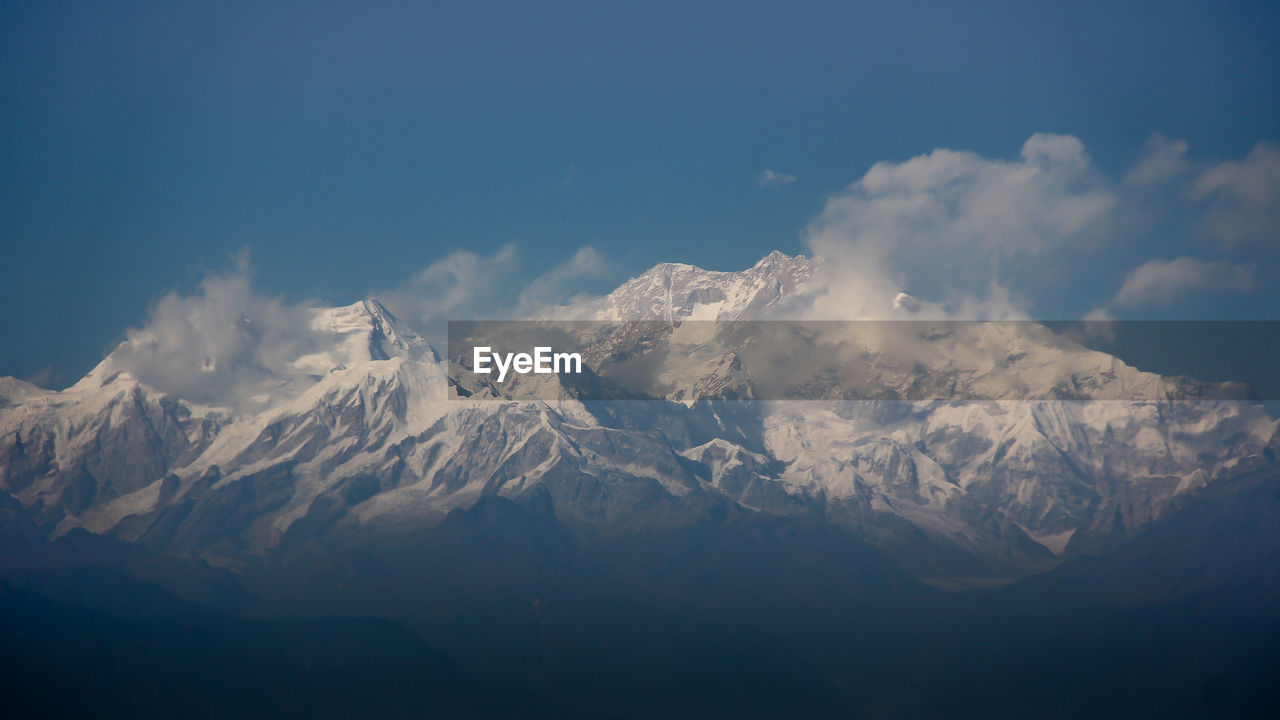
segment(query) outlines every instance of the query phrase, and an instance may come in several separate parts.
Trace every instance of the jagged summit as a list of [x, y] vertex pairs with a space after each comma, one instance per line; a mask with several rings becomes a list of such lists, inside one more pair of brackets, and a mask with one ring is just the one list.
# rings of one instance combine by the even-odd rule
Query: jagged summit
[[377, 339], [384, 340], [399, 351], [409, 353], [422, 352], [427, 345], [424, 339], [413, 330], [399, 321], [377, 298], [371, 297], [361, 302], [373, 321], [373, 332], [381, 336]]
[[318, 344], [327, 350], [332, 340], [337, 339], [342, 348], [339, 352], [328, 351], [315, 358], [298, 359], [318, 370], [317, 365], [332, 361], [331, 367], [342, 366], [347, 367], [355, 363], [383, 360], [399, 357], [414, 360], [424, 359], [439, 360], [435, 350], [415, 331], [400, 321], [374, 297], [347, 306], [317, 310], [311, 328], [318, 336]]
[[793, 256], [789, 256], [779, 250], [774, 250], [756, 262], [753, 268], [758, 268], [768, 265], [785, 265], [802, 262], [807, 264], [809, 260], [806, 256], [801, 255]]
[[624, 284], [607, 296], [604, 308], [597, 317], [602, 320], [733, 320], [761, 318], [784, 296], [794, 292], [811, 276], [810, 260], [802, 255], [793, 257], [774, 251], [747, 270], [738, 272], [711, 271], [685, 264], [662, 263]]

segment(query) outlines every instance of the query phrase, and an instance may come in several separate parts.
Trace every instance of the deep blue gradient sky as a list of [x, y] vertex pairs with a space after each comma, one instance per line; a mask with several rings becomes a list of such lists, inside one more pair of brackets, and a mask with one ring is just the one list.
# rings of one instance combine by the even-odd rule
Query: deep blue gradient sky
[[[534, 275], [591, 244], [628, 274], [669, 259], [725, 270], [746, 267], [770, 250], [802, 251], [801, 232], [827, 198], [881, 160], [901, 161], [940, 146], [1011, 159], [1035, 132], [1071, 133], [1082, 140], [1103, 172], [1124, 175], [1153, 131], [1187, 140], [1200, 158], [1239, 159], [1261, 140], [1280, 140], [1280, 5], [1273, 2], [925, 3], [698, 3], [674, 3], [1, 3], [0, 13], [0, 327], [0, 373], [67, 383], [89, 368], [164, 292], [189, 290], [243, 247], [251, 251], [256, 284], [268, 293], [346, 303], [397, 282], [455, 249], [490, 253], [514, 241]], [[755, 181], [764, 167], [795, 175], [796, 182], [765, 191]]]

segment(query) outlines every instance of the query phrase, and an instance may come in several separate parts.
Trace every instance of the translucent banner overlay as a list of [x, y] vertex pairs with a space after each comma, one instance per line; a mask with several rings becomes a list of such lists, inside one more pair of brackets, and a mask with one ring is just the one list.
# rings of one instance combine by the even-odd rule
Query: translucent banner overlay
[[1280, 400], [1280, 321], [1090, 321], [1068, 322], [994, 321], [751, 321], [734, 322], [451, 321], [448, 330], [448, 359], [453, 398], [471, 400], [537, 399], [620, 400], [825, 400], [966, 401], [975, 400], [1110, 400], [1148, 402], [1180, 400]]

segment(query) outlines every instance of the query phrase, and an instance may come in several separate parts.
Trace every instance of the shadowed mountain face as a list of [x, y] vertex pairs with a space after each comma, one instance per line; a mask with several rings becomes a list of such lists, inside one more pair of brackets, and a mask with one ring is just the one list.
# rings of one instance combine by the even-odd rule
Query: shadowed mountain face
[[[281, 555], [240, 572], [231, 583], [254, 601], [250, 614], [279, 620], [237, 620], [177, 598], [125, 575], [77, 567], [8, 573], [0, 611], [6, 696], [23, 706], [69, 717], [86, 708], [131, 715], [244, 711], [304, 716], [410, 715], [425, 707], [440, 716], [699, 717], [708, 715], [850, 717], [1024, 717], [1029, 708], [1046, 716], [1268, 717], [1277, 700], [1280, 579], [1272, 569], [1280, 502], [1274, 480], [1251, 474], [1230, 492], [1206, 494], [1174, 510], [1110, 554], [1072, 561], [1032, 579], [994, 590], [948, 593], [911, 581], [878, 552], [830, 525], [749, 515], [726, 507], [681, 530], [625, 539], [575, 536], [556, 521], [545, 498], [522, 504], [491, 498], [390, 543]], [[72, 554], [169, 582], [212, 570], [176, 563], [166, 568], [122, 545], [67, 535], [47, 551], [67, 563]], [[307, 620], [372, 615], [396, 621]], [[1202, 542], [1170, 541], [1212, 529]], [[235, 595], [202, 590], [212, 602]], [[1256, 561], [1240, 549], [1261, 547]]]
[[322, 620], [303, 622], [274, 622], [233, 618], [182, 601], [154, 586], [108, 571], [81, 569], [22, 574], [0, 585], [0, 666], [7, 713], [20, 717], [125, 716], [162, 717], [222, 717], [238, 714], [290, 717], [400, 717], [551, 716], [551, 705], [535, 697], [504, 692], [466, 678], [445, 658], [405, 628], [383, 620]]
[[[1276, 668], [1280, 462], [1276, 421], [1254, 402], [1204, 398], [1210, 384], [1160, 377], [1031, 325], [976, 324], [912, 337], [856, 334], [841, 340], [858, 351], [837, 367], [809, 367], [818, 351], [779, 360], [737, 322], [784, 313], [810, 274], [808, 260], [773, 254], [743, 273], [716, 273], [663, 264], [600, 300], [562, 311], [602, 329], [586, 339], [587, 375], [526, 375], [500, 385], [439, 354], [376, 301], [307, 312], [304, 335], [287, 352], [209, 367], [196, 393], [187, 378], [156, 372], [155, 349], [131, 338], [79, 383], [59, 393], [0, 379], [0, 544], [7, 662], [14, 688], [40, 688], [66, 699], [52, 714], [76, 714], [95, 696], [109, 708], [217, 715], [268, 706], [286, 715], [411, 714], [425, 702], [442, 714], [842, 716], [1025, 716], [1027, 709], [1068, 718], [1104, 706], [1115, 716], [1248, 714], [1276, 700], [1267, 688]], [[763, 360], [805, 373], [805, 395], [763, 400], [777, 376], [751, 375]], [[609, 370], [636, 361], [653, 382], [638, 395]], [[850, 388], [874, 391], [870, 400], [831, 399]], [[704, 319], [731, 329], [727, 335], [699, 335]], [[806, 330], [796, 342], [832, 346]]]

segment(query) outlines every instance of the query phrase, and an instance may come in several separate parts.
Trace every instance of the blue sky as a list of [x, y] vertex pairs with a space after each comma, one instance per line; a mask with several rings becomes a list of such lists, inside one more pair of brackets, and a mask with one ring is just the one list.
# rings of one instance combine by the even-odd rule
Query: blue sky
[[[1280, 6], [1274, 3], [1168, 2], [1082, 3], [541, 3], [0, 3], [0, 301], [0, 372], [65, 385], [90, 367], [167, 292], [188, 293], [247, 247], [257, 291], [295, 301], [352, 302], [461, 250], [487, 257], [515, 243], [520, 277], [541, 276], [589, 245], [607, 261], [611, 282], [666, 260], [720, 269], [744, 268], [771, 250], [808, 253], [825, 208], [878, 162], [900, 163], [942, 147], [966, 151], [986, 160], [1015, 162], [1036, 132], [1073, 136], [1130, 213], [1106, 226], [1105, 249], [1055, 255], [1071, 272], [1033, 301], [1045, 317], [1075, 317], [1105, 304], [1145, 262], [1194, 261], [1156, 269], [1156, 274], [1207, 273], [1200, 295], [1166, 301], [1161, 312], [1193, 314], [1208, 301], [1230, 316], [1259, 316], [1258, 306], [1277, 308], [1276, 242], [1264, 213], [1251, 231], [1210, 242], [1192, 232], [1236, 211], [1209, 186], [1219, 165], [1260, 156], [1238, 175], [1268, 181], [1269, 155], [1251, 156], [1261, 141], [1280, 141]], [[1152, 133], [1186, 143], [1184, 184], [1121, 192], [1128, 174], [1152, 154]], [[790, 182], [760, 183], [765, 169]]]

